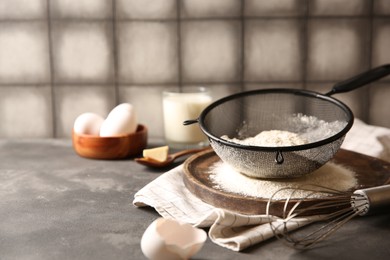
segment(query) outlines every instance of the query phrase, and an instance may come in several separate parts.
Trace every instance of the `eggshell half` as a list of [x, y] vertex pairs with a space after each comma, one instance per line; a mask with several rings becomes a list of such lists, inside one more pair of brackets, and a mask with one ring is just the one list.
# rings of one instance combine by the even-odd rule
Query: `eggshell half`
[[125, 135], [134, 133], [136, 130], [138, 122], [136, 113], [133, 106], [128, 103], [122, 103], [114, 108], [109, 114], [102, 124], [100, 130], [100, 136], [105, 137]]
[[205, 231], [194, 227], [189, 224], [183, 223], [173, 220], [161, 218], [158, 218], [147, 228], [142, 237], [141, 242], [141, 249], [146, 257], [153, 260], [171, 260], [188, 259], [199, 251], [202, 247], [207, 238], [207, 235]]
[[79, 134], [94, 135], [99, 135], [100, 129], [101, 126], [104, 120], [105, 119], [101, 116], [94, 113], [87, 112], [80, 115], [76, 118], [73, 129], [75, 133]]

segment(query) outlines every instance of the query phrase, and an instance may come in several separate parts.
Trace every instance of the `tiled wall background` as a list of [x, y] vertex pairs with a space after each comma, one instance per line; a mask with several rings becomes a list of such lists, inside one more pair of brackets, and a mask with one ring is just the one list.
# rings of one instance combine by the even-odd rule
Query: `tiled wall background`
[[[390, 63], [390, 0], [172, 0], [0, 0], [0, 138], [70, 137], [74, 119], [83, 112], [95, 112], [105, 116], [117, 103], [130, 102], [137, 108], [141, 122], [149, 127], [151, 137], [163, 136], [161, 102], [161, 91], [168, 87], [183, 87], [198, 85], [210, 87], [215, 98], [248, 89], [277, 87], [305, 88], [325, 93], [336, 82], [383, 63]], [[379, 82], [353, 92], [334, 96], [347, 103], [358, 117], [369, 123], [390, 127], [390, 76]]]

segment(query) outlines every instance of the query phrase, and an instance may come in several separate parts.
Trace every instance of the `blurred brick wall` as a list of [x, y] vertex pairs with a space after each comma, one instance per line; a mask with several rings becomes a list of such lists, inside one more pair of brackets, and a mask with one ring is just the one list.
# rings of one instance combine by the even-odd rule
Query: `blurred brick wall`
[[[378, 0], [180, 0], [1, 0], [0, 5], [0, 138], [37, 137], [69, 138], [75, 117], [84, 112], [95, 112], [105, 116], [117, 103], [130, 102], [137, 108], [141, 123], [148, 125], [152, 137], [163, 137], [161, 102], [162, 90], [169, 87], [182, 88], [195, 85], [209, 86], [215, 99], [235, 92], [258, 88], [289, 87], [310, 89], [321, 92], [327, 92], [335, 82], [352, 76], [377, 65], [390, 62], [390, 1]], [[390, 76], [379, 82], [353, 92], [335, 96], [349, 105], [357, 116], [368, 123], [390, 127]]]

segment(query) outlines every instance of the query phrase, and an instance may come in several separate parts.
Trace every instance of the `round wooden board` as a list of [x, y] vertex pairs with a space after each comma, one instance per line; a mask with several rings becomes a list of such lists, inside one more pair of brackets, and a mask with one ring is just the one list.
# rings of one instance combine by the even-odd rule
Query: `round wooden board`
[[[213, 188], [213, 183], [209, 180], [210, 166], [219, 161], [220, 159], [213, 150], [208, 150], [192, 156], [185, 161], [183, 179], [185, 186], [196, 196], [207, 203], [219, 208], [223, 208], [244, 214], [265, 214], [268, 201], [267, 198], [250, 197]], [[346, 150], [340, 149], [332, 160], [335, 164], [343, 165], [355, 172], [358, 183], [357, 188], [365, 188], [383, 185], [390, 184], [390, 163], [384, 161], [379, 159], [354, 152]], [[278, 205], [274, 205], [270, 214], [280, 216], [283, 211], [283, 203], [281, 200]], [[305, 202], [307, 206], [314, 203], [324, 199], [312, 199]], [[307, 215], [327, 213], [322, 211], [310, 211]]]

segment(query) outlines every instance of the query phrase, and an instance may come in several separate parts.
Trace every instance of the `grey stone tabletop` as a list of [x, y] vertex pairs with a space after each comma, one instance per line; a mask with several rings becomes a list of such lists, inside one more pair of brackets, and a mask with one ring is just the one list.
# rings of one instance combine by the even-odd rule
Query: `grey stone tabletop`
[[[37, 140], [6, 140], [0, 140], [0, 259], [145, 259], [140, 248], [140, 242], [143, 232], [160, 215], [151, 208], [137, 208], [132, 205], [134, 194], [145, 185], [168, 169], [152, 170], [137, 164], [131, 159], [114, 161], [104, 160], [93, 160], [80, 157], [74, 152], [70, 140], [47, 139]], [[380, 215], [353, 219], [339, 230], [321, 246], [312, 250], [300, 251], [287, 247], [277, 239], [273, 239], [240, 252], [235, 252], [213, 244], [209, 239], [194, 259], [320, 259], [328, 258], [335, 259], [387, 259], [390, 255], [390, 215]]]

